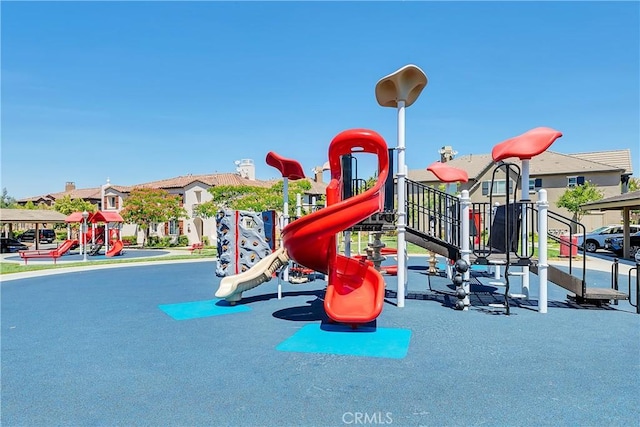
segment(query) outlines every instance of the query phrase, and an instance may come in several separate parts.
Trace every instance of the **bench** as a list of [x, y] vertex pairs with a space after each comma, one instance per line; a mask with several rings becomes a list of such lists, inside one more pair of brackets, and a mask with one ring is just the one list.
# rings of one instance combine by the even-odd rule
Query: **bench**
[[55, 265], [57, 259], [63, 255], [57, 250], [32, 250], [30, 251], [20, 251], [19, 253], [20, 257], [24, 259], [26, 266], [28, 259], [33, 258], [52, 258]]
[[204, 244], [202, 243], [193, 243], [188, 249], [193, 255], [194, 251], [199, 251], [197, 252], [202, 253], [202, 251], [204, 248]]

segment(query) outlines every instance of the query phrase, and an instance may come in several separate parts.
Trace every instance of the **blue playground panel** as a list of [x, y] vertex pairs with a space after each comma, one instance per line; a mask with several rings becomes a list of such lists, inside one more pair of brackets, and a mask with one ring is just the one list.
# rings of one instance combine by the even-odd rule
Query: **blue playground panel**
[[406, 329], [388, 328], [360, 327], [356, 329], [343, 325], [328, 325], [310, 324], [303, 327], [292, 336], [277, 346], [276, 350], [292, 352], [320, 353], [341, 355], [401, 359], [407, 355], [411, 336], [411, 330]]
[[159, 308], [175, 320], [186, 320], [209, 317], [242, 312], [251, 311], [250, 307], [243, 305], [230, 305], [227, 301], [218, 299], [210, 300], [160, 305]]

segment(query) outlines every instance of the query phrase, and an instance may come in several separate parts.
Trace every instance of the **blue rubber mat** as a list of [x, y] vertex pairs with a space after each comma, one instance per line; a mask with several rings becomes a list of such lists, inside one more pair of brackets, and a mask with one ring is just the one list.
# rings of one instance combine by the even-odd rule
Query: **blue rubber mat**
[[210, 300], [189, 302], [172, 304], [160, 305], [159, 308], [175, 320], [186, 320], [207, 317], [243, 312], [251, 310], [250, 307], [243, 305], [231, 305], [225, 300], [214, 299]]
[[309, 324], [302, 328], [292, 336], [277, 346], [277, 350], [293, 352], [321, 353], [343, 355], [400, 359], [406, 357], [411, 336], [411, 330], [405, 329], [362, 327], [355, 329], [342, 325], [329, 325]]

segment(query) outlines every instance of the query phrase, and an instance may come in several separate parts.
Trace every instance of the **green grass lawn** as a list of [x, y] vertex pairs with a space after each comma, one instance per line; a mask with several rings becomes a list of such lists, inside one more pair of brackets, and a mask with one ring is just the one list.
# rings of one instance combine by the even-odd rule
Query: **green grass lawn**
[[125, 264], [145, 262], [162, 262], [172, 260], [183, 260], [205, 258], [212, 258], [216, 256], [216, 249], [205, 249], [200, 253], [195, 252], [191, 254], [185, 250], [185, 255], [174, 255], [160, 256], [149, 258], [123, 259], [114, 259], [95, 261], [79, 262], [41, 265], [27, 265], [15, 263], [4, 262], [0, 262], [0, 274], [7, 274], [43, 270], [57, 269], [73, 267], [77, 267], [113, 264]]

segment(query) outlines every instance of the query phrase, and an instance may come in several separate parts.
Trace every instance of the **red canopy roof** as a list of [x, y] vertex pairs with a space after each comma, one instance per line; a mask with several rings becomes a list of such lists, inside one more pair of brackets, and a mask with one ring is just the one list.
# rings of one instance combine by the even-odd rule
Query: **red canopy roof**
[[[75, 212], [71, 214], [65, 219], [66, 224], [67, 223], [83, 223], [82, 212]], [[90, 219], [90, 217], [92, 213], [90, 213], [89, 217]]]
[[101, 222], [121, 222], [119, 223], [125, 222], [121, 216], [118, 212], [112, 211], [99, 211], [95, 213], [90, 217], [90, 222], [94, 223]]
[[[88, 223], [106, 222], [125, 222], [121, 216], [118, 212], [110, 211], [99, 211], [94, 213], [90, 211], [87, 220]], [[68, 216], [65, 220], [66, 223], [83, 223], [82, 212], [74, 212]]]

